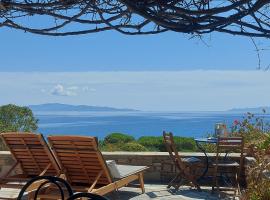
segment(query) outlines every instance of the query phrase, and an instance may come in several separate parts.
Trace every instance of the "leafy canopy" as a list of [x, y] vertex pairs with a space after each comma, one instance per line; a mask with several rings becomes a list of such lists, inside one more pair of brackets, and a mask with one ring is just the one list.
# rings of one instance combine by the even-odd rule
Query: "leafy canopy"
[[37, 130], [38, 126], [37, 127], [38, 120], [34, 117], [33, 113], [30, 108], [26, 107], [22, 107], [11, 104], [6, 105], [0, 106], [0, 133], [3, 132], [12, 132], [12, 131], [16, 132], [20, 131], [25, 132], [32, 132]]

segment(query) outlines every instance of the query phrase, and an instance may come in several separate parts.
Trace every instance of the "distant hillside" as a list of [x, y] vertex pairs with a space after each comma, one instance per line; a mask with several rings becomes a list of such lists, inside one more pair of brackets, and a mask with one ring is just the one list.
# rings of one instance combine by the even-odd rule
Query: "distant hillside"
[[270, 107], [265, 106], [265, 107], [248, 108], [235, 108], [228, 110], [228, 112], [232, 112], [243, 113], [249, 112], [254, 113], [263, 113], [263, 109], [267, 111], [266, 112], [267, 114], [270, 110]]
[[123, 109], [108, 107], [93, 106], [81, 105], [74, 105], [55, 103], [46, 103], [48, 104], [33, 105], [29, 105], [30, 108], [34, 111], [78, 111], [82, 112], [87, 111], [136, 111], [138, 110], [128, 109]]

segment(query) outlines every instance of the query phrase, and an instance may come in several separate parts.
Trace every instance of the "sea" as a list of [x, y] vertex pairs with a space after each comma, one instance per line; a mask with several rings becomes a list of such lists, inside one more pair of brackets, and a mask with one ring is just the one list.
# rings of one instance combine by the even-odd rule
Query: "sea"
[[[65, 111], [61, 112], [55, 112], [41, 111], [39, 112], [35, 112], [35, 116], [39, 119], [38, 125], [39, 127], [38, 131], [46, 136], [51, 135], [75, 135], [96, 136], [100, 139], [102, 139], [107, 135], [115, 132], [128, 134], [133, 136], [137, 139], [143, 136], [161, 136], [163, 131], [169, 131], [178, 136], [198, 138], [207, 136], [214, 133], [215, 125], [217, 123], [226, 123], [229, 130], [235, 120], [241, 121], [245, 117], [245, 113], [217, 112], [160, 112], [122, 111], [104, 112], [100, 111], [96, 112], [69, 112]], [[255, 116], [265, 118], [266, 121], [270, 121], [270, 115], [266, 114], [262, 115], [258, 114]]]

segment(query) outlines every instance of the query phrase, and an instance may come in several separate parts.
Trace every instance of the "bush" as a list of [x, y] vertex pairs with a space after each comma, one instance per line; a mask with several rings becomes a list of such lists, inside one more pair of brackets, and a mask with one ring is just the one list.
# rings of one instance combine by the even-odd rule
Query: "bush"
[[104, 143], [107, 144], [122, 144], [135, 141], [135, 138], [132, 136], [120, 133], [112, 133], [108, 135], [104, 138]]
[[121, 149], [124, 151], [128, 151], [141, 152], [141, 151], [143, 152], [149, 150], [144, 146], [135, 142], [130, 142], [125, 144], [124, 144]]
[[[149, 150], [154, 151], [167, 151], [165, 146], [163, 142], [163, 137], [145, 136], [144, 137], [140, 137], [138, 140], [138, 143], [148, 148]], [[176, 136], [174, 136], [175, 145], [177, 150], [182, 151], [195, 151], [197, 150], [195, 142], [193, 138], [188, 138]]]
[[162, 137], [148, 136], [143, 136], [138, 139], [138, 143], [144, 146], [145, 147], [146, 147], [151, 151], [161, 151], [161, 150], [165, 151], [165, 147], [163, 143], [163, 139]]
[[181, 151], [195, 151], [197, 150], [196, 145], [196, 144], [193, 138], [189, 138], [176, 136], [174, 138], [175, 144], [177, 149]]
[[[167, 151], [165, 146], [163, 142], [163, 137], [161, 136], [145, 136], [141, 137], [136, 141], [132, 136], [120, 133], [111, 133], [104, 138], [104, 141], [100, 141], [100, 148], [104, 151], [154, 151], [163, 152]], [[196, 145], [194, 139], [192, 138], [188, 138], [176, 136], [174, 136], [175, 145], [178, 151], [197, 151]]]

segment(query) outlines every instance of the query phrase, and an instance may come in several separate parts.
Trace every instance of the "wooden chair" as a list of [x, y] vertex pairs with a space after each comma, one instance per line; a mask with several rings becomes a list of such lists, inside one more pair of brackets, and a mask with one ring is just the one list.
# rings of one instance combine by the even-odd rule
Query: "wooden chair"
[[[94, 193], [99, 195], [103, 195], [127, 185], [132, 182], [138, 179], [142, 192], [146, 191], [144, 189], [143, 173], [148, 167], [144, 166], [116, 165], [120, 173], [120, 177], [115, 178], [111, 176], [111, 174], [103, 157], [101, 153], [98, 148], [97, 141], [96, 137], [72, 136], [49, 136], [48, 141], [58, 161], [66, 179], [75, 192], [85, 192]], [[43, 196], [48, 198], [48, 195]]]
[[[47, 175], [55, 176], [60, 175], [60, 168], [52, 153], [48, 147], [46, 142], [41, 134], [13, 132], [11, 133], [2, 133], [1, 136], [11, 153], [15, 161], [14, 165], [0, 178], [0, 193], [2, 188], [16, 188], [21, 189], [27, 181], [34, 177], [38, 176]], [[21, 174], [12, 175], [16, 167], [20, 167]], [[32, 190], [38, 186], [38, 184], [31, 186], [28, 191]], [[2, 200], [5, 197], [0, 197]]]
[[[243, 168], [244, 156], [243, 157], [244, 142], [243, 137], [218, 137], [215, 161], [213, 164], [214, 166], [214, 172], [212, 190], [213, 192], [216, 188], [217, 189], [219, 193], [221, 190], [228, 191], [233, 190], [235, 195], [237, 191], [240, 193], [240, 186], [239, 182], [242, 168]], [[232, 172], [235, 177], [234, 180], [233, 188], [225, 187], [221, 188], [219, 182], [219, 178], [222, 178], [227, 172]], [[240, 153], [240, 155], [239, 160], [237, 161], [228, 160], [228, 154], [234, 152]]]
[[177, 170], [178, 171], [176, 175], [170, 182], [167, 187], [170, 188], [172, 185], [175, 189], [179, 189], [180, 185], [182, 184], [184, 180], [188, 181], [192, 186], [195, 186], [200, 192], [200, 187], [198, 183], [197, 182], [196, 169], [198, 165], [199, 162], [200, 164], [200, 159], [194, 158], [196, 157], [181, 158], [175, 146], [175, 145], [172, 132], [168, 133], [164, 131], [163, 133], [164, 143], [169, 154], [174, 163]]

